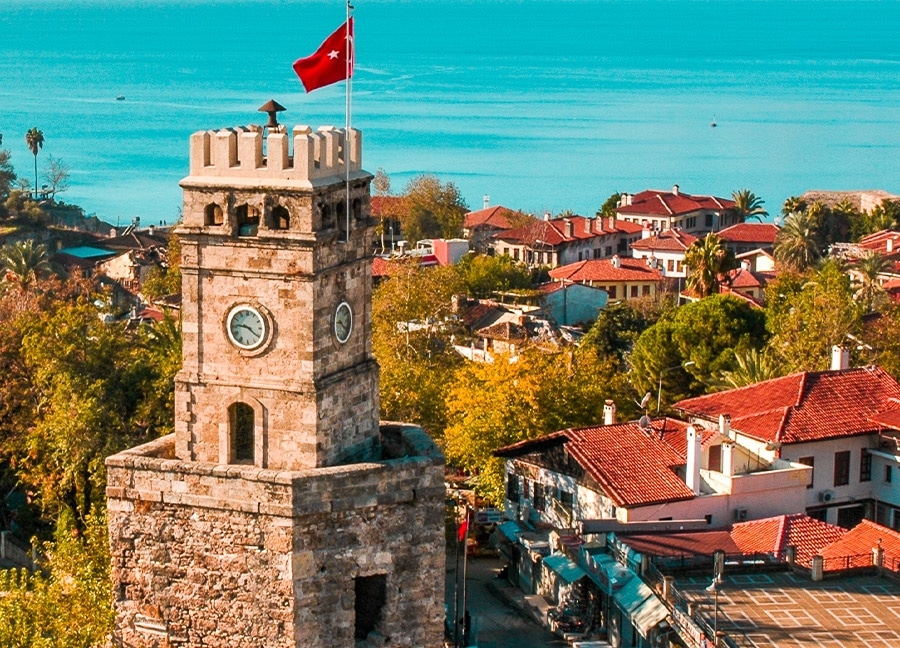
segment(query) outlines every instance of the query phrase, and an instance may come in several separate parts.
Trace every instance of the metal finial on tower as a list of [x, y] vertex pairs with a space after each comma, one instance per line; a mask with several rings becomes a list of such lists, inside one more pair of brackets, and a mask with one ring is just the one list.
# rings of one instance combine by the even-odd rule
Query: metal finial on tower
[[268, 114], [269, 120], [265, 127], [269, 129], [277, 128], [279, 125], [277, 121], [277, 113], [287, 109], [272, 99], [271, 99], [258, 109], [259, 112], [264, 112]]

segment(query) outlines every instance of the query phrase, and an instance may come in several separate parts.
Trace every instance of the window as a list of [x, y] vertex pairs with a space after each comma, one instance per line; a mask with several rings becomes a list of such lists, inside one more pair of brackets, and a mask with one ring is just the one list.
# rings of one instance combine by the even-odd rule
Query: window
[[871, 481], [872, 457], [868, 449], [863, 448], [861, 452], [860, 461], [860, 473], [859, 482], [867, 482]]
[[544, 486], [539, 483], [535, 483], [534, 487], [533, 502], [533, 506], [535, 510], [540, 511], [545, 511], [545, 497]]
[[850, 470], [850, 451], [835, 452], [834, 475], [834, 486], [841, 486], [849, 484]]
[[245, 463], [250, 464], [254, 463], [255, 432], [254, 427], [254, 411], [248, 404], [238, 402], [229, 407], [229, 422], [231, 434], [231, 457], [233, 463]]
[[532, 482], [528, 479], [523, 479], [523, 497], [526, 501], [531, 498], [531, 490]]
[[204, 224], [208, 226], [215, 225], [222, 225], [224, 222], [224, 217], [222, 208], [216, 204], [212, 203], [205, 207], [204, 214]]
[[676, 270], [675, 269], [675, 260], [671, 259], [667, 260], [667, 270], [671, 272]]
[[650, 286], [645, 284], [642, 288], [642, 296], [649, 296], [650, 294]]
[[605, 254], [607, 257], [611, 257], [613, 253], [613, 248], [610, 244], [610, 246], [606, 246], [605, 250]]
[[285, 230], [289, 229], [289, 225], [290, 219], [288, 210], [284, 207], [279, 205], [274, 207], [272, 211], [272, 229], [281, 230]]
[[884, 476], [884, 483], [892, 483], [892, 465], [885, 465]]
[[630, 287], [630, 295], [633, 299], [638, 297], [638, 286], [634, 285]]
[[798, 459], [798, 463], [808, 466], [813, 468], [809, 475], [809, 480], [807, 485], [807, 489], [812, 489], [814, 485], [814, 474], [815, 458], [812, 456], [808, 456], [806, 457], [802, 457]]
[[515, 502], [519, 502], [519, 480], [517, 475], [513, 474], [509, 474], [507, 478], [507, 492], [506, 496], [508, 501]]
[[710, 228], [713, 227], [713, 214], [706, 214], [705, 217], [705, 226]]
[[616, 299], [617, 297], [617, 287], [615, 286], [609, 286], [607, 289], [609, 299]]
[[365, 640], [371, 632], [375, 631], [382, 617], [382, 610], [386, 601], [386, 576], [382, 574], [364, 577], [358, 577], [354, 578], [355, 602], [354, 606], [355, 622], [354, 638], [358, 640]]
[[245, 203], [236, 207], [235, 212], [237, 218], [238, 232], [238, 236], [256, 236], [258, 232], [259, 222], [259, 212]]

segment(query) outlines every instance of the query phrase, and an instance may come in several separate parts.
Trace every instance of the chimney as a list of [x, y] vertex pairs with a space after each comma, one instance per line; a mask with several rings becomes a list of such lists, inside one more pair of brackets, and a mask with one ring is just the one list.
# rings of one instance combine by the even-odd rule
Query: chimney
[[626, 194], [627, 205], [631, 206], [633, 203], [633, 195], [629, 194]]
[[574, 225], [571, 219], [564, 219], [564, 236], [567, 238], [572, 238], [574, 233]]
[[750, 272], [751, 268], [751, 264], [749, 260], [748, 259], [745, 259], [741, 260], [741, 266], [742, 270], [746, 272]]
[[672, 193], [677, 196], [678, 194], [679, 196], [679, 189], [680, 191], [679, 185], [675, 184], [676, 185], [673, 185]]
[[644, 239], [650, 238], [652, 235], [652, 231], [649, 224], [645, 223], [642, 230], [641, 238]]
[[734, 476], [734, 443], [729, 440], [727, 441], [723, 441], [721, 445], [721, 471], [724, 476]]
[[589, 218], [585, 218], [584, 222], [585, 228], [585, 233], [590, 234], [593, 232], [593, 224], [596, 219]]
[[149, 227], [148, 225], [148, 235], [150, 236], [154, 236], [155, 232], [155, 227], [154, 225], [150, 225]]
[[483, 209], [485, 209], [489, 208], [490, 204], [490, 197], [488, 194], [484, 194], [486, 195], [483, 195]]
[[731, 416], [728, 414], [721, 414], [719, 417], [719, 433], [722, 437], [731, 439], [730, 432]]
[[550, 221], [552, 216], [550, 211], [545, 211], [544, 216], [544, 220], [546, 221]]
[[894, 241], [891, 237], [886, 240], [886, 252], [889, 253], [893, 253]]
[[616, 216], [614, 215], [609, 217], [608, 218], [608, 227], [611, 231], [616, 229]]
[[688, 425], [687, 430], [687, 461], [685, 481], [688, 488], [690, 488], [696, 496], [700, 494], [700, 464], [702, 455], [701, 440], [701, 436], [693, 425]]
[[832, 357], [830, 370], [834, 371], [848, 369], [849, 365], [849, 350], [845, 347], [834, 345], [832, 348]]
[[616, 423], [616, 406], [614, 401], [608, 398], [605, 402], [603, 410], [604, 421], [604, 425], [612, 425]]
[[611, 263], [612, 267], [617, 268], [621, 267], [620, 266], [620, 258], [618, 254], [614, 254], [611, 259]]

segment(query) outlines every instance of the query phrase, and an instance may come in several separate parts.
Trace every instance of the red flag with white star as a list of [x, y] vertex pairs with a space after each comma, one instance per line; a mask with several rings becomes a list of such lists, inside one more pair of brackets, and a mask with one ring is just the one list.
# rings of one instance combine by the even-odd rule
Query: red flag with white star
[[353, 18], [351, 17], [323, 42], [313, 55], [294, 61], [293, 68], [300, 79], [307, 93], [319, 88], [347, 79], [353, 75]]

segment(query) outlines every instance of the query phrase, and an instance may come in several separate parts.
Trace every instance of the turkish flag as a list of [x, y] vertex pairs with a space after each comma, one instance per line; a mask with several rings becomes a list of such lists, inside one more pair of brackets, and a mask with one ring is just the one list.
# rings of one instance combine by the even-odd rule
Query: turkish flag
[[465, 539], [468, 532], [468, 514], [466, 518], [459, 526], [457, 531], [458, 535], [458, 541], [462, 542]]
[[293, 69], [300, 79], [307, 92], [344, 80], [352, 76], [353, 70], [353, 18], [350, 18], [325, 40], [315, 53], [307, 57], [299, 59], [293, 63]]

